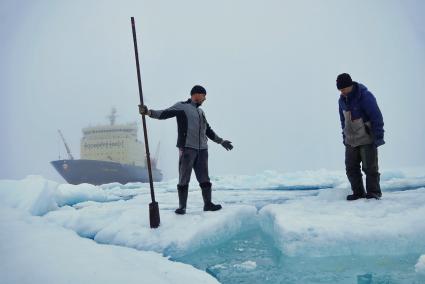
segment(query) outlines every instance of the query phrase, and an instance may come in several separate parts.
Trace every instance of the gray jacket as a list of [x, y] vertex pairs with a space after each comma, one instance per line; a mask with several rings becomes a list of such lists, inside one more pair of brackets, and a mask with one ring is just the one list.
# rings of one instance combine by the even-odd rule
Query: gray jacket
[[208, 149], [207, 141], [207, 137], [217, 143], [221, 144], [223, 141], [212, 129], [208, 123], [202, 109], [195, 103], [189, 99], [186, 101], [177, 103], [171, 107], [164, 110], [151, 110], [150, 117], [157, 119], [166, 119], [174, 117], [177, 119], [178, 131], [177, 148], [186, 147], [196, 149]]
[[344, 142], [352, 147], [356, 147], [361, 145], [365, 145], [372, 144], [374, 141], [373, 133], [371, 133], [371, 125], [370, 121], [365, 123], [361, 117], [352, 121], [352, 113], [349, 111], [342, 111], [345, 118], [345, 126], [343, 130], [343, 133], [345, 137]]

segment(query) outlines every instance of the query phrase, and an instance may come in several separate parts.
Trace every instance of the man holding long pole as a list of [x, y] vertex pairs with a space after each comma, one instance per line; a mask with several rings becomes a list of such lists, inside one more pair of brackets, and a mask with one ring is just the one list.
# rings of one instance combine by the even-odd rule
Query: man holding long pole
[[208, 172], [208, 147], [207, 142], [208, 138], [213, 141], [221, 145], [227, 150], [231, 150], [233, 147], [230, 141], [221, 139], [211, 128], [206, 119], [204, 112], [200, 107], [206, 99], [206, 90], [201, 86], [197, 85], [192, 88], [190, 93], [191, 97], [187, 101], [179, 102], [167, 109], [163, 110], [150, 110], [144, 105], [139, 105], [139, 112], [143, 115], [147, 115], [152, 118], [161, 120], [176, 117], [178, 126], [178, 133], [177, 146], [179, 149], [179, 182], [177, 186], [179, 201], [179, 208], [175, 210], [175, 214], [185, 214], [188, 195], [188, 186], [190, 179], [193, 168], [202, 191], [204, 203], [203, 211], [216, 211], [222, 209], [221, 205], [212, 203], [211, 199], [212, 186]]

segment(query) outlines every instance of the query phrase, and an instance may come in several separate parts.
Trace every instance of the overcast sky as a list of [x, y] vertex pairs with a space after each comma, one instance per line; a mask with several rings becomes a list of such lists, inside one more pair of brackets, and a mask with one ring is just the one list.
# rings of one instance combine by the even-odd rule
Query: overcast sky
[[[210, 174], [253, 174], [267, 170], [288, 171], [324, 169], [344, 169], [344, 148], [342, 144], [335, 81], [338, 73], [349, 72], [354, 79], [366, 85], [376, 97], [384, 117], [386, 145], [378, 149], [381, 169], [425, 166], [425, 34], [425, 1], [366, 0], [288, 1], [93, 1], [82, 0], [66, 1], [24, 1], [0, 0], [0, 130], [2, 134], [0, 153], [1, 157], [0, 178], [20, 179], [29, 174], [39, 174], [58, 181], [63, 181], [48, 162], [67, 155], [56, 130], [62, 129], [74, 155], [78, 158], [83, 126], [109, 123], [106, 118], [112, 106], [118, 109], [118, 123], [141, 121], [137, 111], [138, 93], [130, 20], [132, 15], [136, 19], [145, 103], [152, 109], [163, 109], [188, 98], [191, 87], [199, 83], [207, 89], [207, 100], [203, 107], [210, 125], [221, 137], [233, 141], [235, 149], [229, 153], [220, 146], [210, 141]], [[155, 152], [156, 144], [161, 141], [160, 165], [167, 178], [177, 177], [176, 120], [158, 121], [148, 119], [151, 153]]]

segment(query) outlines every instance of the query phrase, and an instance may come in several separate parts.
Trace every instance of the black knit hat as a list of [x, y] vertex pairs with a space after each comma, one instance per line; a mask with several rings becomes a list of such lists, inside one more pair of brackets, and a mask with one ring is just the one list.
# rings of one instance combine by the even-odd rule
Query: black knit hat
[[206, 96], [206, 92], [205, 88], [199, 85], [195, 85], [191, 90], [190, 94], [192, 95], [195, 94], [205, 94]]
[[350, 75], [346, 73], [341, 73], [343, 74], [338, 75], [336, 82], [337, 89], [340, 90], [342, 89], [353, 85], [353, 82]]

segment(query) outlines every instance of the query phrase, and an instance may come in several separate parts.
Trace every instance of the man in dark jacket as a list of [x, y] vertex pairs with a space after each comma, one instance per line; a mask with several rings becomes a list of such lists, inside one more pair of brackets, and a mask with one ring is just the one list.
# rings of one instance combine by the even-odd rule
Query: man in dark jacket
[[[346, 173], [351, 185], [353, 194], [347, 196], [347, 200], [356, 200], [360, 198], [372, 198], [379, 199], [382, 195], [380, 187], [380, 174], [378, 171], [378, 153], [377, 148], [385, 143], [384, 140], [383, 118], [374, 96], [365, 86], [352, 80], [349, 74], [344, 73], [337, 76], [337, 88], [341, 93], [339, 100], [339, 110], [341, 125], [343, 132], [343, 142], [345, 146], [345, 157]], [[366, 193], [363, 185], [362, 174], [360, 168], [361, 163], [362, 169], [366, 176]]]
[[188, 186], [193, 168], [202, 191], [204, 203], [203, 211], [216, 211], [222, 209], [221, 205], [212, 203], [211, 198], [212, 185], [208, 173], [208, 147], [207, 142], [208, 138], [213, 141], [221, 145], [227, 150], [231, 150], [233, 147], [230, 141], [221, 139], [211, 128], [206, 119], [204, 112], [200, 107], [206, 98], [206, 91], [202, 86], [196, 85], [190, 90], [191, 98], [186, 101], [180, 102], [165, 110], [150, 110], [145, 106], [139, 106], [139, 113], [147, 115], [152, 118], [161, 120], [176, 117], [178, 128], [178, 133], [177, 146], [179, 149], [179, 182], [177, 186], [179, 201], [179, 208], [175, 210], [175, 214], [185, 214], [188, 195]]

